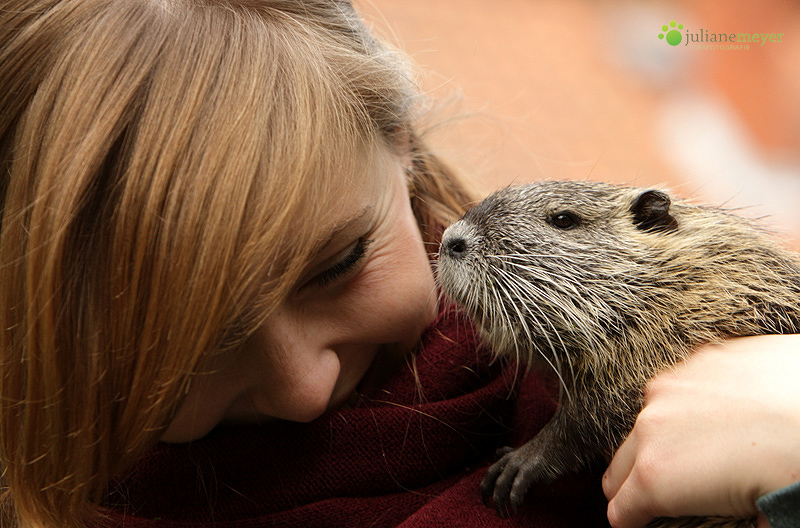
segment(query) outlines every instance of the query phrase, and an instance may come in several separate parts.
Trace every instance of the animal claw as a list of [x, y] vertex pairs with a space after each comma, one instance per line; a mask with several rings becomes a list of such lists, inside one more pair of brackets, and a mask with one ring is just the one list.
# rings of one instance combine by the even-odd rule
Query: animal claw
[[502, 448], [497, 452], [503, 456], [492, 466], [488, 470], [481, 483], [481, 494], [483, 502], [487, 507], [493, 506], [502, 518], [517, 515], [531, 484], [538, 479], [537, 463], [529, 455], [525, 449]]
[[[481, 483], [481, 494], [484, 505], [488, 507], [492, 507], [493, 503], [496, 505], [493, 495], [494, 495], [496, 486], [495, 485], [498, 478], [503, 472], [505, 468], [505, 454], [489, 468]], [[502, 516], [502, 512], [498, 509], [498, 513]], [[498, 450], [499, 455], [501, 450]]]
[[508, 446], [503, 446], [505, 447], [498, 448], [495, 453], [495, 461], [497, 461], [501, 459], [506, 455], [511, 452], [514, 451], [515, 448]]

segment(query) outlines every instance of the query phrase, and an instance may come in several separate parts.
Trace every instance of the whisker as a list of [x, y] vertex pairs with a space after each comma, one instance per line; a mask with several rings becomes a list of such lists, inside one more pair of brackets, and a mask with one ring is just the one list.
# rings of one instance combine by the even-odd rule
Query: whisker
[[[535, 347], [539, 354], [555, 373], [559, 381], [560, 388], [570, 401], [572, 400], [571, 393], [567, 384], [563, 377], [560, 366], [560, 355], [550, 337], [550, 332], [546, 331], [540, 320], [531, 309], [536, 309], [543, 320], [548, 324], [561, 347], [563, 351], [567, 350], [557, 330], [539, 307], [537, 303], [533, 301], [532, 296], [527, 290], [530, 285], [522, 281], [516, 276], [498, 267], [493, 268], [507, 281], [498, 284], [504, 284], [515, 288], [515, 293], [524, 300], [522, 304], [530, 319], [538, 328], [553, 356], [553, 360], [543, 353], [538, 346], [527, 325], [528, 319], [520, 310], [517, 302], [509, 297], [511, 305], [517, 313], [520, 322], [525, 330], [531, 347]], [[575, 379], [571, 362], [570, 367], [573, 383]]]

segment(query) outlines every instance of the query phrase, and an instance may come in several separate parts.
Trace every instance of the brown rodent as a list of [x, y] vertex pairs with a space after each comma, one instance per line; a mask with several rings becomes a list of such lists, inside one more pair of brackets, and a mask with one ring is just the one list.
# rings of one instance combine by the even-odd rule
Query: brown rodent
[[[735, 336], [800, 332], [800, 259], [765, 236], [753, 223], [721, 209], [701, 207], [669, 199], [667, 193], [587, 181], [551, 181], [503, 189], [485, 199], [444, 232], [439, 256], [438, 277], [444, 293], [464, 308], [479, 328], [484, 341], [499, 355], [549, 366], [557, 372], [561, 387], [559, 407], [551, 421], [527, 444], [506, 454], [489, 470], [481, 485], [484, 502], [493, 502], [501, 515], [516, 511], [532, 482], [546, 482], [595, 462], [608, 460], [632, 427], [641, 408], [644, 388], [651, 376], [685, 358], [698, 345]], [[685, 518], [656, 520], [652, 526], [752, 527], [750, 520]]]

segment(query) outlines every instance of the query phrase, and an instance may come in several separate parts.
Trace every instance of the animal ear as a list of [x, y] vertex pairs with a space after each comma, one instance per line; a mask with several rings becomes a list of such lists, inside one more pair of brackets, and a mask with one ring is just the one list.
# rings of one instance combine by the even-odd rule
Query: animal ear
[[633, 214], [633, 221], [637, 228], [644, 231], [653, 232], [672, 231], [678, 228], [678, 223], [670, 213], [671, 200], [667, 194], [661, 191], [655, 190], [648, 190], [641, 193], [635, 200], [629, 209]]

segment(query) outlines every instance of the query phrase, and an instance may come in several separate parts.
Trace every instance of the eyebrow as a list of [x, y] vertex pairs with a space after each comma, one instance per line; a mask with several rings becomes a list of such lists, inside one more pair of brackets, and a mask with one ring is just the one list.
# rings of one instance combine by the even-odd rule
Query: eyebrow
[[325, 232], [313, 243], [311, 251], [312, 259], [316, 259], [331, 242], [341, 233], [351, 227], [365, 217], [374, 207], [370, 205], [363, 208], [354, 214], [333, 225], [329, 230]]

